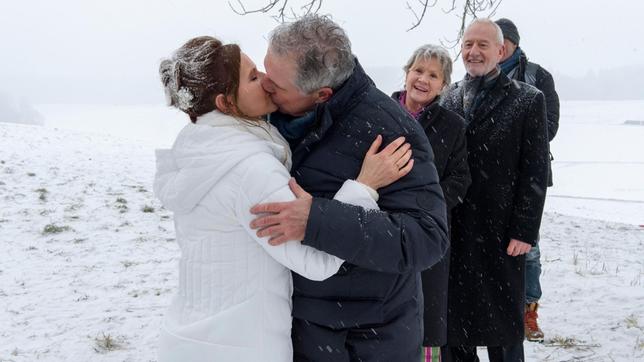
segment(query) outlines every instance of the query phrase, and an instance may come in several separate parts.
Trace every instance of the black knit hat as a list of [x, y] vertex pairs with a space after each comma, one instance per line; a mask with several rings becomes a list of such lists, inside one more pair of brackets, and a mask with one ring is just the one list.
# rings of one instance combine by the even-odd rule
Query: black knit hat
[[520, 40], [520, 36], [517, 28], [514, 23], [510, 20], [506, 18], [501, 18], [494, 22], [501, 28], [504, 38], [509, 40], [516, 45], [519, 45]]

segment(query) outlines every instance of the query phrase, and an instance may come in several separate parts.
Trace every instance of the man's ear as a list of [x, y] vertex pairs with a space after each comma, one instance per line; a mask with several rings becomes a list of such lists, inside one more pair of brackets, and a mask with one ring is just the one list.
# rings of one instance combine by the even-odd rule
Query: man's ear
[[316, 92], [316, 99], [315, 103], [323, 103], [329, 100], [333, 93], [332, 89], [328, 87], [323, 87]]

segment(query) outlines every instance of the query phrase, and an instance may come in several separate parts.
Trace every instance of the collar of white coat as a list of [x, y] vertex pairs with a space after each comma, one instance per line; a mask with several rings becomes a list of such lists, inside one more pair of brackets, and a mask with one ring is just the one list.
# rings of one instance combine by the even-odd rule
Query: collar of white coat
[[216, 127], [230, 127], [245, 131], [254, 135], [268, 142], [269, 146], [275, 155], [286, 168], [290, 171], [291, 165], [291, 151], [288, 143], [284, 137], [280, 134], [276, 127], [264, 120], [248, 120], [225, 114], [217, 110], [213, 111], [198, 117], [196, 125], [206, 125]]

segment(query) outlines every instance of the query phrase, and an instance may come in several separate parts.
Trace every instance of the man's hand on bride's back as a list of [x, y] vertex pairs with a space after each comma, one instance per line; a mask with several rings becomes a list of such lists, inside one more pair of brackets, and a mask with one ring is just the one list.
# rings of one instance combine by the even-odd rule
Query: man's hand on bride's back
[[290, 240], [303, 240], [312, 203], [312, 196], [299, 186], [292, 177], [289, 182], [289, 186], [296, 197], [296, 200], [288, 202], [279, 202], [260, 204], [253, 206], [250, 210], [252, 214], [260, 215], [251, 222], [250, 227], [257, 230], [257, 237], [269, 237], [269, 244], [274, 245], [278, 245]]
[[378, 150], [382, 143], [382, 136], [378, 135], [367, 152], [364, 159], [360, 173], [356, 180], [357, 181], [376, 190], [391, 184], [408, 174], [413, 167], [414, 160], [411, 159], [412, 153], [411, 147], [409, 143], [405, 143], [405, 137], [400, 137], [393, 141], [378, 153]]

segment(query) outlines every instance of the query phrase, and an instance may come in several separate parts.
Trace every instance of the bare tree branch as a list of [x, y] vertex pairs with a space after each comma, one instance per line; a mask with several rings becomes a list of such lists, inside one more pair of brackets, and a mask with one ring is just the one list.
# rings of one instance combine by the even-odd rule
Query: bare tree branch
[[[245, 6], [241, 0], [237, 0], [238, 5], [240, 6], [241, 10], [238, 10], [234, 8], [230, 1], [228, 1], [228, 4], [232, 11], [239, 15], [245, 15], [253, 13], [266, 13], [270, 11], [274, 7], [282, 0], [270, 0], [266, 6], [253, 10], [246, 10]], [[284, 1], [287, 2], [288, 0]]]
[[322, 6], [323, 0], [309, 0], [298, 9], [301, 11], [296, 11], [291, 7], [289, 7], [289, 0], [268, 0], [265, 6], [250, 10], [247, 10], [242, 0], [237, 0], [237, 7], [233, 6], [229, 0], [228, 4], [233, 12], [239, 15], [246, 15], [254, 13], [269, 13], [275, 9], [275, 14], [270, 16], [278, 22], [282, 23], [288, 20], [295, 19], [301, 16], [317, 13]]
[[[456, 39], [452, 40], [445, 39], [439, 42], [449, 48], [454, 48], [460, 43], [466, 27], [472, 20], [482, 16], [493, 16], [503, 0], [417, 0], [417, 4], [412, 5], [409, 1], [405, 1], [405, 6], [412, 14], [414, 20], [411, 27], [406, 30], [410, 31], [417, 28], [423, 21], [430, 8], [434, 8], [440, 3], [446, 2], [450, 3], [448, 8], [442, 9], [444, 13], [451, 13], [462, 9], [459, 16], [460, 20], [460, 27], [457, 33]], [[300, 6], [299, 11], [295, 11], [292, 7], [288, 7], [289, 0], [268, 0], [265, 6], [256, 9], [248, 10], [244, 5], [243, 0], [236, 0], [237, 4], [237, 8], [232, 5], [230, 1], [228, 3], [230, 7], [236, 14], [243, 15], [254, 13], [269, 13], [275, 9], [277, 9], [272, 17], [281, 24], [287, 20], [295, 19], [303, 15], [315, 14], [321, 9], [324, 0], [303, 0], [304, 4]], [[447, 43], [452, 45], [445, 45]]]
[[302, 6], [301, 9], [305, 11], [305, 15], [314, 14], [318, 12], [321, 7], [322, 3], [322, 0], [311, 0], [309, 3]]
[[433, 4], [428, 4], [429, 0], [419, 0], [419, 2], [421, 6], [422, 11], [420, 16], [417, 16], [415, 11], [411, 8], [410, 4], [407, 1], [407, 8], [412, 12], [416, 19], [416, 20], [412, 25], [411, 27], [406, 30], [410, 31], [419, 26], [424, 18], [428, 7], [434, 7], [438, 1], [439, 0], [434, 0]]
[[[489, 17], [493, 17], [503, 0], [465, 0], [465, 2], [462, 6], [462, 11], [459, 16], [460, 20], [460, 25], [459, 30], [455, 39], [451, 40], [448, 39], [440, 40], [441, 44], [446, 47], [452, 49], [456, 48], [461, 41], [466, 27], [471, 21], [482, 16]], [[450, 9], [443, 9], [444, 14], [452, 12], [461, 7], [458, 4], [460, 0], [453, 0]], [[459, 50], [457, 56], [461, 53]]]

